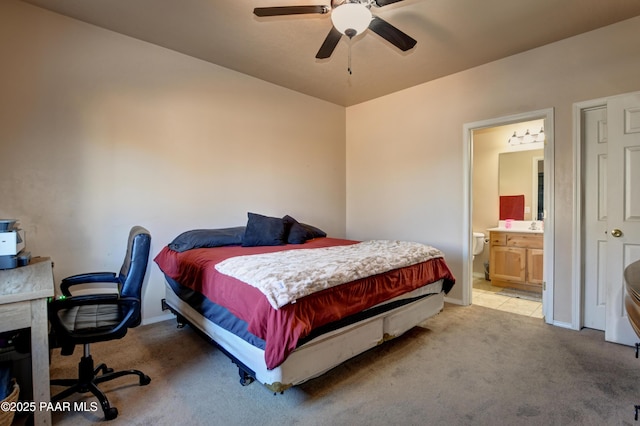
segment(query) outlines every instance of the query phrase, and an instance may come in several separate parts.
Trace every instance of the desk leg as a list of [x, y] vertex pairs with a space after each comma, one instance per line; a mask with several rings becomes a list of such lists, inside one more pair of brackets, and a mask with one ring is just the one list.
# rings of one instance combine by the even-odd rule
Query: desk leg
[[[47, 310], [46, 299], [37, 299], [31, 301], [31, 346], [32, 368], [33, 397], [37, 407], [39, 407], [41, 402], [50, 402], [49, 355]], [[51, 415], [50, 411], [36, 409], [34, 416], [34, 425], [51, 425]]]

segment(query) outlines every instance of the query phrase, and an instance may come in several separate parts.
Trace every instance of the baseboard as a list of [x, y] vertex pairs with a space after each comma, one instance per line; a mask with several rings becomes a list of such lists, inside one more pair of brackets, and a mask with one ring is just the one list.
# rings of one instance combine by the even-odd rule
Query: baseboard
[[554, 321], [553, 320], [552, 325], [559, 327], [568, 329], [577, 330], [571, 323], [562, 322], [558, 321]]
[[463, 303], [461, 299], [446, 297], [445, 296], [444, 300], [447, 304], [448, 303], [459, 305], [463, 305]]

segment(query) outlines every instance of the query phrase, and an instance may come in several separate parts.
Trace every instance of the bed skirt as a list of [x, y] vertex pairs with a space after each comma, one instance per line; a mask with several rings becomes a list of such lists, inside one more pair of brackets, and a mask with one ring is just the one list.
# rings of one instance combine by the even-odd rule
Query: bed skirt
[[165, 304], [175, 313], [185, 318], [190, 324], [216, 343], [241, 369], [241, 379], [244, 372], [274, 392], [281, 392], [289, 388], [321, 375], [345, 361], [403, 333], [440, 312], [444, 305], [444, 292], [439, 292], [421, 297], [411, 302], [357, 322], [328, 332], [314, 338], [295, 349], [281, 365], [270, 370], [266, 367], [264, 350], [254, 346], [204, 317], [188, 304], [177, 296], [167, 283]]

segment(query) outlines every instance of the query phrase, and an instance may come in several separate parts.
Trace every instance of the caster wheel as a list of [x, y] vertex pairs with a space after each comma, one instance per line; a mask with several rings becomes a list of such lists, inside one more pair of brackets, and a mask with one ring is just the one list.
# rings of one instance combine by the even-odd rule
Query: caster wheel
[[115, 419], [118, 415], [118, 411], [116, 407], [110, 407], [109, 409], [105, 410], [104, 415], [105, 413], [105, 420], [111, 420]]
[[151, 380], [151, 379], [149, 376], [145, 375], [144, 376], [140, 378], [140, 386], [144, 386], [149, 384]]

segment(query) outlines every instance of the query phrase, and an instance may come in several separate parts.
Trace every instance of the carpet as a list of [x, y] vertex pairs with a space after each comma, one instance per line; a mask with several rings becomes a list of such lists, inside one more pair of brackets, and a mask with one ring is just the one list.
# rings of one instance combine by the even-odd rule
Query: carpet
[[[276, 395], [258, 383], [241, 387], [237, 370], [230, 360], [189, 328], [177, 329], [173, 320], [134, 328], [120, 341], [92, 344], [94, 359], [116, 369], [139, 368], [152, 378], [149, 386], [139, 387], [135, 378], [122, 378], [100, 385], [120, 414], [116, 420], [104, 423], [101, 412], [79, 411], [53, 412], [53, 423], [58, 426], [99, 425], [297, 425], [570, 425], [634, 425], [634, 404], [640, 403], [640, 363], [633, 348], [605, 342], [603, 332], [587, 329], [575, 331], [549, 325], [539, 320], [473, 305], [465, 307], [447, 304], [443, 312], [400, 336], [351, 359], [320, 377]], [[52, 379], [76, 375], [81, 348], [72, 356], [62, 356], [55, 349], [51, 362]], [[96, 401], [92, 396], [76, 394], [69, 401]]]

